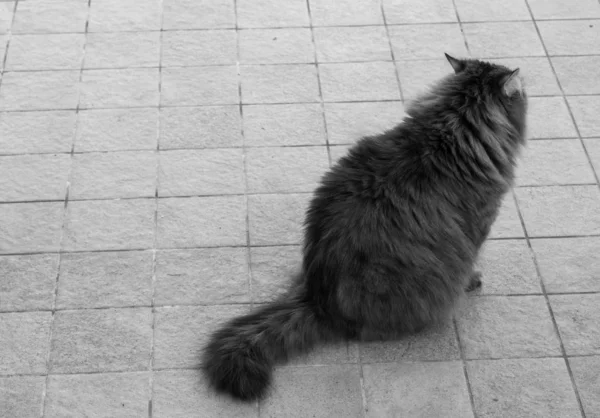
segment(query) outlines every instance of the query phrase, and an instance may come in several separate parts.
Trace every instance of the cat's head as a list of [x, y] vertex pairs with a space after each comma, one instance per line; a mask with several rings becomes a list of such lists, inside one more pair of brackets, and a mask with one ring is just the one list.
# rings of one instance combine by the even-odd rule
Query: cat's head
[[501, 65], [474, 59], [457, 59], [445, 53], [448, 61], [452, 67], [455, 74], [445, 79], [445, 86], [454, 97], [461, 96], [464, 107], [485, 105], [495, 107], [495, 105], [504, 110], [513, 124], [520, 129], [524, 129], [527, 106], [527, 98], [522, 77], [519, 73], [519, 68], [511, 69]]

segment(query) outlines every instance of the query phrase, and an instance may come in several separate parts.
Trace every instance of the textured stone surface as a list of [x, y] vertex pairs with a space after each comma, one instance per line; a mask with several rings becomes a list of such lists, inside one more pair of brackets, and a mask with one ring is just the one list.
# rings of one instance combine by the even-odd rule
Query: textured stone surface
[[545, 359], [509, 359], [488, 361], [472, 361], [467, 363], [467, 369], [471, 385], [477, 416], [484, 417], [547, 418], [580, 417], [579, 407], [572, 387], [564, 360], [557, 358]]
[[315, 65], [299, 64], [293, 65], [271, 65], [255, 66], [245, 65], [241, 67], [241, 90], [243, 103], [280, 103], [313, 102], [319, 101], [319, 89]]
[[357, 363], [359, 356], [359, 348], [357, 342], [342, 341], [344, 342], [326, 343], [317, 345], [316, 347], [307, 353], [300, 354], [291, 358], [288, 364], [291, 366], [306, 365], [323, 365], [338, 364]]
[[329, 366], [286, 368], [276, 370], [274, 374], [274, 389], [271, 395], [260, 404], [261, 417], [304, 417], [308, 416], [319, 417], [359, 417], [362, 413], [362, 407], [359, 369], [357, 365], [333, 365]]
[[163, 67], [176, 66], [191, 66], [221, 64], [235, 64], [237, 52], [236, 41], [236, 34], [234, 30], [216, 30], [214, 31], [172, 31], [164, 32], [162, 36], [162, 49], [161, 64]]
[[501, 2], [491, 1], [482, 2], [479, 0], [455, 0], [457, 11], [462, 22], [479, 21], [496, 21], [519, 20], [529, 20], [530, 16], [527, 5], [526, 0], [505, 0]]
[[404, 115], [404, 109], [402, 103], [398, 101], [390, 102], [384, 102], [335, 103], [325, 103], [325, 110], [326, 121], [329, 138], [329, 142], [333, 144], [352, 144], [364, 136], [380, 133], [393, 127], [402, 121]]
[[360, 355], [362, 363], [379, 363], [408, 362], [434, 360], [456, 360], [460, 359], [460, 354], [456, 334], [452, 322], [449, 323], [430, 327], [417, 334], [404, 337], [395, 341], [377, 341], [365, 342], [360, 345]]
[[84, 51], [85, 34], [48, 34], [46, 35], [16, 35], [11, 39], [9, 52], [6, 60], [5, 69], [10, 71], [27, 70], [56, 70], [77, 69], [81, 68]]
[[242, 145], [242, 125], [239, 106], [231, 105], [229, 106], [188, 107], [162, 108], [160, 116], [160, 149], [202, 148], [238, 147]]
[[491, 240], [486, 242], [479, 257], [477, 268], [483, 273], [481, 293], [486, 294], [517, 294], [542, 293], [540, 283], [531, 251], [524, 240]]
[[286, 246], [250, 247], [250, 258], [251, 262], [250, 266], [252, 279], [251, 283], [252, 299], [253, 303], [262, 303], [271, 301], [283, 294], [289, 289], [295, 276], [301, 271], [302, 255], [302, 251], [300, 246]]
[[61, 229], [63, 220], [64, 202], [51, 202], [49, 203], [26, 203], [4, 204], [0, 205], [0, 253], [16, 253], [46, 251], [57, 251], [60, 245]]
[[0, 377], [0, 411], [7, 417], [32, 418], [38, 418], [42, 410], [42, 402], [45, 383], [45, 377], [41, 376], [15, 376], [13, 377]]
[[242, 28], [281, 27], [308, 26], [309, 20], [307, 2], [303, 0], [290, 0], [286, 3], [285, 7], [281, 7], [280, 3], [276, 0], [238, 0], [236, 4], [237, 16], [238, 25]]
[[25, 312], [23, 313], [0, 313], [0, 334], [2, 338], [0, 342], [0, 375], [27, 374], [41, 374], [46, 373], [47, 369], [46, 361], [49, 349], [48, 345], [52, 320], [52, 312]]
[[235, 28], [235, 11], [234, 0], [163, 0], [163, 29], [194, 29], [217, 28]]
[[35, 153], [70, 152], [74, 138], [76, 122], [76, 111], [49, 111], [47, 112], [16, 112], [0, 113], [0, 154]]
[[111, 307], [148, 306], [152, 303], [152, 252], [125, 251], [127, 252], [107, 252], [62, 254], [61, 259], [61, 264], [56, 306], [60, 309], [77, 309]]
[[596, 54], [600, 53], [600, 26], [597, 20], [573, 20], [569, 21], [544, 21], [538, 22], [538, 27], [549, 55], [569, 55]]
[[45, 417], [60, 418], [88, 416], [99, 417], [130, 418], [140, 418], [148, 416], [149, 373], [140, 373], [92, 374], [72, 375], [54, 375], [49, 378], [45, 403]]
[[78, 152], [101, 151], [137, 150], [153, 150], [157, 148], [158, 126], [158, 109], [143, 108], [133, 109], [113, 109], [83, 110], [78, 113], [77, 133], [74, 150]]
[[71, 157], [67, 154], [47, 154], [43, 155], [28, 155], [0, 157], [0, 201], [5, 202], [39, 200], [61, 200], [65, 198], [68, 177], [71, 164]]
[[364, 63], [324, 64], [319, 66], [322, 92], [324, 100], [329, 102], [348, 101], [393, 100], [400, 100], [400, 94], [394, 65], [390, 62]]
[[361, 27], [323, 27], [314, 29], [314, 34], [317, 52], [318, 62], [370, 61], [391, 60], [391, 54], [388, 36], [384, 26], [363, 26]]
[[34, 72], [13, 72], [4, 74], [2, 80], [2, 87], [0, 91], [0, 110], [12, 110], [75, 109], [78, 101], [78, 89], [79, 71], [38, 71]]
[[136, 67], [157, 67], [159, 62], [160, 40], [160, 32], [119, 32], [117, 33], [88, 33], [87, 38], [85, 52], [85, 59], [84, 64], [85, 68], [113, 68]]
[[233, 104], [239, 103], [237, 70], [235, 66], [221, 66], [217, 67], [179, 68], [166, 68], [162, 70], [161, 87], [161, 104], [167, 106], [202, 105]]
[[[600, 65], [600, 57], [596, 56], [585, 56], [583, 57], [553, 57], [552, 62], [565, 94], [600, 94], [600, 87], [597, 82], [596, 78], [597, 74], [596, 70]], [[598, 7], [600, 10], [600, 3]]]
[[123, 198], [142, 197], [154, 197], [156, 188], [156, 177], [157, 157], [154, 151], [138, 151], [136, 152], [118, 152], [77, 154], [73, 156], [73, 166], [71, 174], [71, 184], [69, 198], [74, 200], [81, 199]]
[[247, 105], [243, 106], [244, 120], [244, 136], [246, 146], [286, 146], [309, 145], [326, 145], [326, 139], [325, 126], [322, 108], [319, 104], [279, 104], [277, 105]]
[[595, 177], [585, 152], [580, 142], [576, 140], [545, 140], [543, 141], [529, 141], [525, 149], [517, 171], [517, 178], [516, 183], [520, 186], [558, 185], [577, 184], [595, 184]]
[[531, 242], [547, 292], [565, 292], [581, 292], [600, 291], [600, 260], [597, 255], [600, 247], [600, 238], [596, 237], [582, 238], [542, 239], [536, 239]]
[[461, 362], [431, 362], [429, 363], [411, 363], [377, 364], [363, 366], [364, 380], [364, 388], [366, 399], [366, 417], [393, 417], [397, 416], [426, 417], [440, 416], [456, 418], [464, 418], [473, 417], [469, 396]]
[[256, 403], [247, 403], [237, 402], [224, 395], [218, 395], [210, 388], [198, 370], [168, 370], [154, 372], [153, 399], [153, 417], [160, 418], [198, 418], [227, 416], [233, 418], [258, 418], [258, 409]]
[[570, 358], [569, 361], [573, 376], [575, 382], [587, 417], [591, 417], [600, 416], [600, 374], [597, 373], [600, 368], [600, 356], [590, 357]]
[[56, 313], [54, 322], [51, 347], [50, 364], [50, 371], [56, 373], [100, 372], [117, 371], [138, 371], [147, 370], [151, 355], [152, 327], [152, 313], [150, 308], [130, 308], [128, 309], [113, 309], [62, 311]]
[[600, 174], [600, 141], [597, 139], [584, 139], [583, 142], [588, 155], [593, 166], [596, 174]]
[[457, 22], [457, 16], [452, 0], [432, 0], [428, 1], [414, 0], [407, 0], [400, 2], [393, 0], [383, 0], [383, 8], [385, 12], [386, 20], [388, 24], [432, 23], [453, 22]]
[[0, 5], [0, 34], [5, 33], [9, 30], [12, 24], [13, 18], [13, 14], [15, 5], [15, 1], [7, 1]]
[[359, 2], [351, 0], [310, 0], [310, 8], [313, 25], [318, 26], [335, 26], [333, 25], [348, 26], [379, 25], [384, 23], [380, 1], [378, 0], [366, 0]]
[[446, 59], [442, 57], [441, 59], [412, 60], [408, 61], [399, 61], [397, 64], [401, 87], [404, 99], [407, 100], [415, 99], [420, 94], [428, 90], [432, 84], [436, 82], [443, 77], [451, 74], [453, 70]]
[[82, 75], [80, 107], [85, 108], [137, 107], [142, 106], [157, 106], [159, 97], [158, 85], [159, 81], [159, 72], [157, 68], [148, 69], [122, 69], [100, 70], [84, 70]]
[[154, 232], [155, 202], [151, 199], [133, 200], [79, 201], [68, 202], [63, 247], [67, 250], [97, 250], [150, 248], [153, 242]]
[[497, 218], [491, 228], [489, 238], [519, 238], [524, 237], [524, 234], [515, 201], [512, 195], [508, 194], [504, 198]]
[[251, 307], [247, 305], [219, 305], [217, 306], [185, 306], [156, 308], [155, 317], [154, 369], [177, 368], [196, 368], [200, 366], [201, 353], [211, 334], [228, 321], [236, 317], [247, 313]]
[[317, 147], [291, 147], [251, 148], [246, 151], [246, 165], [248, 188], [249, 193], [305, 192], [312, 192], [329, 166], [328, 156], [326, 147], [321, 146]]
[[594, 294], [568, 295], [562, 295], [550, 296], [550, 301], [567, 355], [579, 355], [600, 354], [600, 330], [597, 325], [597, 319], [600, 312], [600, 294], [596, 293]]
[[592, 0], [577, 0], [567, 3], [557, 0], [552, 0], [548, 1], [542, 0], [530, 0], [528, 1], [535, 19], [560, 19], [593, 18], [600, 18], [600, 4]]
[[566, 138], [577, 137], [577, 133], [574, 126], [566, 104], [562, 97], [534, 97], [529, 99], [528, 116], [528, 125], [527, 129], [529, 138]]
[[135, 0], [103, 0], [95, 3], [91, 3], [91, 7], [89, 21], [89, 32], [110, 32], [126, 30], [140, 31], [141, 30], [157, 30], [161, 28], [161, 22], [162, 2], [159, 0], [150, 0], [144, 3], [143, 7]]
[[218, 195], [225, 194], [239, 194], [244, 193], [244, 166], [243, 149], [231, 149], [181, 150], [167, 151], [159, 153], [158, 190], [159, 196]]
[[545, 56], [543, 47], [532, 22], [494, 22], [492, 23], [468, 23], [464, 25], [465, 36], [469, 45], [469, 49], [474, 56], [492, 58], [503, 57], [526, 56]]
[[268, 245], [299, 244], [302, 240], [302, 224], [311, 194], [272, 194], [268, 195], [254, 195], [248, 197], [249, 232], [251, 245]]
[[159, 305], [250, 303], [248, 256], [246, 248], [206, 248], [190, 250], [171, 250], [159, 251], [156, 256], [156, 265], [155, 304]]
[[158, 203], [158, 234], [157, 241], [160, 248], [246, 245], [246, 203], [243, 196], [219, 196], [217, 197], [199, 197], [160, 199]]
[[516, 190], [517, 197], [527, 230], [529, 235], [541, 237], [548, 236], [578, 235], [597, 234], [600, 230], [600, 191], [596, 185], [576, 186], [521, 188]]
[[597, 117], [600, 111], [600, 95], [596, 96], [587, 96], [569, 97], [568, 102], [580, 133], [582, 137], [600, 136], [600, 122]]
[[[560, 95], [561, 91], [548, 58], [546, 57], [520, 57], [516, 58], [509, 58], [493, 59], [496, 63], [507, 66], [509, 68], [520, 68], [519, 75], [523, 78], [526, 91], [529, 96], [537, 96]], [[493, 4], [502, 4], [496, 2]]]
[[291, 28], [289, 29], [263, 29], [245, 30], [239, 31], [239, 46], [240, 60], [242, 64], [307, 63], [314, 62], [315, 58], [310, 28]]
[[465, 356], [470, 359], [480, 359], [522, 357], [557, 356], [561, 354], [559, 342], [544, 297], [540, 296], [490, 297], [472, 297], [462, 310], [458, 318], [458, 327]]
[[12, 31], [16, 33], [42, 33], [63, 32], [67, 33], [76, 32], [84, 32], [89, 11], [88, 1], [84, 0], [35, 0], [37, 1], [24, 2], [18, 6], [18, 12], [15, 16]]
[[38, 255], [4, 256], [0, 257], [0, 311], [48, 310], [52, 308], [56, 278], [58, 271], [58, 254], [42, 254]]
[[460, 28], [458, 24], [441, 24], [439, 25], [416, 25], [394, 26], [389, 27], [389, 33], [392, 44], [394, 56], [395, 60], [437, 58], [444, 57], [444, 52], [456, 56], [468, 56]]

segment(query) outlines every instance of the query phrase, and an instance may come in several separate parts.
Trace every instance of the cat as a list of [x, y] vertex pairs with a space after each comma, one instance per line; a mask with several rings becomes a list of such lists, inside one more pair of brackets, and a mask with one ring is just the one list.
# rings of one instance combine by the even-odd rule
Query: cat
[[203, 368], [209, 382], [216, 390], [246, 401], [263, 398], [269, 390], [273, 366], [286, 360], [292, 355], [307, 352], [318, 343], [350, 339], [383, 338], [417, 332], [429, 325], [446, 320], [452, 313], [452, 308], [465, 292], [481, 286], [481, 274], [473, 269], [478, 253], [498, 213], [503, 197], [512, 187], [517, 156], [525, 142], [527, 98], [518, 69], [511, 70], [503, 66], [472, 59], [458, 59], [445, 54], [454, 71], [407, 107], [405, 119], [394, 128], [381, 134], [362, 138], [323, 176], [306, 213], [302, 273], [284, 297], [249, 314], [232, 320], [212, 336], [203, 353]]

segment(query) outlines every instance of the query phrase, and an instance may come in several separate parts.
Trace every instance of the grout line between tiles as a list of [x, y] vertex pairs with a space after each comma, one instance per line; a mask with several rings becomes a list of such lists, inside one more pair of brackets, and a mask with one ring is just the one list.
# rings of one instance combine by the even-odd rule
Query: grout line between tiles
[[1, 61], [0, 66], [0, 89], [1, 87], [4, 75], [7, 71], [5, 70], [7, 61], [10, 44], [12, 37], [12, 27], [14, 23], [18, 5], [19, 0], [15, 0], [13, 7], [13, 13], [11, 21], [8, 29], [6, 35], [5, 45], [5, 49], [4, 53], [2, 57], [0, 57]]
[[456, 317], [453, 317], [453, 326], [455, 333], [456, 339], [458, 346], [459, 352], [466, 384], [471, 406], [473, 417], [477, 418], [477, 412], [475, 406], [473, 393], [471, 384], [467, 368], [467, 363], [462, 341], [459, 330], [458, 323]]
[[400, 95], [400, 100], [404, 103], [405, 100], [401, 82], [400, 73], [398, 67], [398, 61], [395, 57], [392, 39], [390, 35], [389, 27], [390, 25], [388, 23], [383, 0], [380, 0], [380, 8], [388, 41], [388, 46], [390, 50], [390, 54], [394, 65], [395, 74]]
[[465, 32], [463, 23], [460, 17], [460, 13], [459, 12], [456, 4], [456, 0], [452, 0], [453, 6], [457, 20], [463, 39], [463, 40], [468, 57], [469, 55], [470, 57], [471, 53], [467, 37]]

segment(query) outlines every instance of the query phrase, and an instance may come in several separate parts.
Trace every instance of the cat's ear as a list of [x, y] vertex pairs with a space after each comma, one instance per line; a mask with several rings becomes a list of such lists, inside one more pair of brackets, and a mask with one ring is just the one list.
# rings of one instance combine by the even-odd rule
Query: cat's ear
[[522, 88], [522, 84], [521, 79], [518, 75], [520, 70], [521, 69], [517, 68], [510, 73], [503, 77], [501, 84], [503, 92], [506, 96], [510, 96], [516, 92], [521, 92]]
[[466, 68], [466, 63], [463, 61], [455, 58], [446, 53], [445, 54], [445, 55], [448, 61], [454, 70], [456, 75], [457, 74], [462, 71]]

